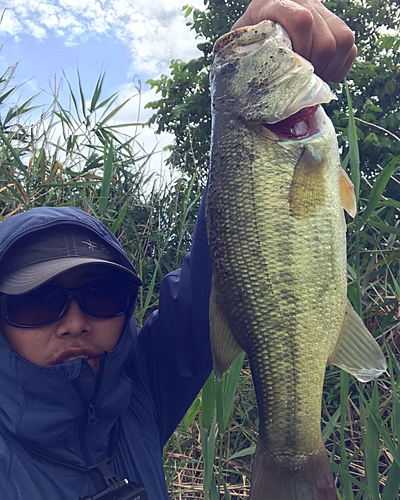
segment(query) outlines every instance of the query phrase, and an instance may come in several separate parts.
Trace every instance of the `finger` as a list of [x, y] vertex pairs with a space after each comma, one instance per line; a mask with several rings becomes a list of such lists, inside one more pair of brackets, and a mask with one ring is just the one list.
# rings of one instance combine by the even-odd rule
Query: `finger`
[[354, 60], [356, 53], [353, 34], [346, 24], [330, 11], [318, 0], [253, 0], [245, 13], [234, 25], [233, 29], [244, 26], [253, 25], [267, 19], [280, 23], [287, 31], [292, 41], [293, 50], [311, 62], [317, 74], [327, 81], [337, 81], [345, 76]]
[[279, 0], [270, 3], [268, 7], [268, 19], [280, 23], [286, 30], [292, 42], [293, 50], [306, 59], [310, 61], [313, 37], [314, 23], [312, 12], [308, 9], [290, 0]]
[[[319, 54], [311, 57], [320, 57], [320, 62], [318, 68], [319, 73], [324, 79], [332, 81], [337, 80], [338, 76], [344, 73], [344, 68], [350, 69], [351, 64], [354, 60], [357, 50], [354, 44], [354, 35], [343, 21], [328, 11], [328, 15], [324, 19], [325, 24], [331, 34], [334, 38], [334, 45], [331, 41], [331, 46], [325, 45], [319, 41], [315, 44]], [[314, 39], [313, 41], [313, 50], [314, 48]], [[325, 57], [325, 62], [322, 61]]]
[[291, 39], [295, 51], [307, 59], [310, 57], [312, 42], [312, 34], [313, 18], [310, 10], [291, 0], [272, 0], [268, 2], [264, 2], [261, 0], [253, 0], [250, 6], [237, 22], [233, 25], [232, 29], [257, 24], [263, 20], [271, 20], [280, 23], [287, 31]]
[[234, 24], [230, 30], [234, 30], [239, 28], [253, 25], [257, 24], [263, 20], [262, 16], [259, 11], [264, 8], [262, 1], [258, 0], [252, 0], [248, 7], [244, 13]]
[[353, 45], [353, 46], [348, 56], [348, 57], [342, 67], [334, 76], [330, 77], [330, 81], [335, 82], [333, 83], [338, 83], [345, 78], [345, 77], [349, 71], [354, 61], [357, 54], [357, 49], [355, 45]]
[[[321, 76], [324, 74], [326, 68], [334, 57], [337, 50], [337, 41], [329, 26], [317, 10], [313, 9], [313, 21], [312, 44], [309, 60], [314, 66], [315, 73]], [[296, 50], [295, 46], [293, 50]]]

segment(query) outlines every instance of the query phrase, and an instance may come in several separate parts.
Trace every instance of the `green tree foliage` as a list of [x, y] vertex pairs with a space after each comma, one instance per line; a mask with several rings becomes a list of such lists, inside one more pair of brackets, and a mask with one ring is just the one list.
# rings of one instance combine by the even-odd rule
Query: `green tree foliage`
[[[346, 2], [338, 0], [333, 2], [328, 1], [324, 4], [345, 21], [355, 33], [358, 55], [355, 65], [348, 76], [350, 92], [352, 96], [355, 117], [384, 128], [393, 133], [398, 134], [400, 122], [400, 54], [399, 50], [400, 42], [399, 34], [400, 20], [399, 2], [390, 0], [365, 0], [361, 2]], [[400, 154], [400, 143], [378, 129], [358, 121], [357, 125], [362, 171], [367, 178], [375, 177], [380, 171], [378, 165], [383, 167], [391, 160], [397, 162]], [[347, 102], [343, 94], [343, 85], [336, 86], [339, 99], [336, 103], [331, 103], [328, 108], [339, 133], [339, 143], [344, 146], [347, 139], [347, 131], [340, 132], [346, 121]], [[392, 181], [388, 186], [388, 195], [399, 198], [398, 186]]]
[[[150, 85], [160, 94], [160, 99], [148, 104], [155, 112], [150, 121], [157, 124], [159, 132], [168, 131], [175, 135], [174, 144], [170, 146], [169, 164], [186, 172], [203, 171], [203, 179], [208, 169], [209, 158], [210, 116], [210, 102], [208, 74], [211, 63], [212, 47], [217, 38], [226, 32], [244, 11], [249, 2], [245, 0], [205, 0], [205, 10], [201, 11], [188, 6], [184, 7], [185, 16], [190, 18], [188, 24], [202, 40], [198, 45], [201, 55], [196, 59], [186, 62], [176, 60], [171, 62], [171, 76], [163, 75], [159, 80], [149, 80]], [[348, 77], [356, 117], [396, 133], [400, 123], [400, 77], [399, 28], [400, 12], [398, 0], [363, 0], [359, 2], [338, 0], [325, 2], [326, 6], [344, 20], [354, 32], [358, 49], [358, 58]], [[356, 125], [362, 161], [361, 168], [366, 177], [373, 178], [389, 161], [397, 162], [400, 152], [400, 144], [382, 131], [358, 121]], [[339, 142], [345, 157], [348, 151], [347, 112], [348, 105], [343, 85], [335, 84], [334, 89], [338, 96], [338, 101], [332, 102], [327, 108], [339, 134]], [[390, 182], [387, 188], [393, 197], [398, 197], [395, 182]]]
[[174, 59], [171, 63], [171, 76], [163, 75], [157, 80], [147, 81], [161, 96], [160, 100], [148, 103], [147, 107], [157, 110], [149, 121], [158, 125], [158, 132], [167, 131], [175, 135], [174, 144], [169, 147], [170, 154], [168, 164], [188, 173], [199, 172], [204, 182], [208, 169], [211, 127], [209, 74], [213, 46], [218, 37], [227, 32], [245, 10], [250, 0], [204, 0], [206, 8], [205, 12], [188, 6], [183, 7], [186, 17], [192, 16], [187, 24], [202, 40], [198, 45], [198, 49], [202, 54], [196, 59], [186, 62]]

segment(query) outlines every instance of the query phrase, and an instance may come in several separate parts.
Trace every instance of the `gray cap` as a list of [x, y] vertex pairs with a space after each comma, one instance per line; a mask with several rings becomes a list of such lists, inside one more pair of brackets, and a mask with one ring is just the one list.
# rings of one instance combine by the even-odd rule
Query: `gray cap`
[[124, 277], [135, 285], [139, 287], [142, 283], [132, 268], [128, 268], [123, 256], [99, 235], [82, 226], [70, 224], [63, 224], [35, 231], [20, 238], [10, 247], [0, 262], [0, 293], [12, 295], [23, 294], [36, 288], [70, 269], [90, 264], [102, 264], [113, 267], [118, 271], [123, 273]]

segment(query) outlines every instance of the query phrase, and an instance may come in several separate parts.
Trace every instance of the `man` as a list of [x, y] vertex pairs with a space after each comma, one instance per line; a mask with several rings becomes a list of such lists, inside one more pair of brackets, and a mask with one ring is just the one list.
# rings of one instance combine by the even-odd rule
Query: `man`
[[[104, 498], [168, 499], [162, 461], [163, 447], [207, 378], [212, 368], [208, 334], [208, 304], [210, 289], [211, 269], [203, 202], [193, 237], [192, 249], [180, 269], [166, 276], [161, 284], [160, 307], [137, 333], [133, 313], [140, 279], [114, 236], [96, 219], [74, 208], [37, 208], [11, 217], [0, 224], [0, 416], [0, 500], [28, 499], [32, 500]], [[317, 0], [254, 0], [234, 28], [255, 23], [267, 18], [280, 22], [291, 35], [295, 50], [310, 60], [322, 78], [338, 81], [345, 76], [356, 54], [353, 36], [346, 26]]]

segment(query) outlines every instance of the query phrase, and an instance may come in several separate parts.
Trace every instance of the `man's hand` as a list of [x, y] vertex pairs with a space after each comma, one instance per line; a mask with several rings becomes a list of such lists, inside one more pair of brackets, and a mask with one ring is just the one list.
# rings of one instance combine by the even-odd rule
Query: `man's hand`
[[293, 45], [293, 50], [311, 62], [317, 74], [326, 81], [338, 82], [346, 76], [355, 58], [357, 51], [354, 41], [354, 36], [352, 32], [344, 22], [331, 12], [318, 0], [252, 0], [245, 13], [234, 25], [232, 29], [257, 24], [263, 20], [268, 19], [280, 23], [286, 30], [291, 38]]

